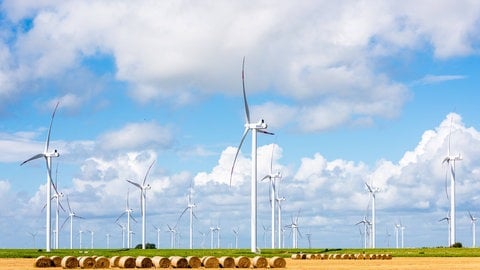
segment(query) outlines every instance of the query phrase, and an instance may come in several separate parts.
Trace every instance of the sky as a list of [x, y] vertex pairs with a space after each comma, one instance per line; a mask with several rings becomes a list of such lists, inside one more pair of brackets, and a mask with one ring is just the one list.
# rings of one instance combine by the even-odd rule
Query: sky
[[[155, 1], [5, 1], [0, 2], [0, 197], [0, 248], [45, 248], [46, 166], [41, 158], [20, 166], [23, 161], [43, 151], [53, 110], [59, 101], [51, 132], [50, 149], [58, 149], [60, 156], [53, 159], [52, 176], [62, 194], [61, 203], [67, 209], [66, 196], [74, 212], [85, 219], [74, 219], [74, 247], [80, 247], [80, 231], [93, 231], [94, 247], [107, 247], [106, 235], [110, 234], [110, 247], [122, 247], [121, 229], [114, 221], [124, 212], [127, 196], [137, 223], [133, 223], [133, 244], [141, 243], [140, 191], [125, 180], [142, 181], [150, 164], [155, 162], [147, 178], [152, 188], [147, 191], [147, 242], [157, 244], [157, 231], [154, 226], [160, 228], [160, 248], [170, 248], [169, 226], [175, 226], [179, 232], [177, 247], [188, 248], [188, 214], [178, 218], [186, 206], [190, 190], [195, 207], [193, 244], [195, 248], [210, 248], [209, 227], [220, 226], [220, 247], [234, 247], [234, 228], [239, 230], [239, 247], [250, 247], [250, 195], [251, 136], [247, 136], [240, 151], [230, 185], [230, 174], [235, 154], [244, 130], [245, 116], [242, 92], [242, 60], [245, 56], [245, 85], [252, 122], [264, 119], [273, 135], [258, 134], [258, 248], [269, 246], [270, 209], [268, 183], [259, 180], [271, 170], [283, 174], [276, 188], [282, 198], [282, 224], [287, 225], [297, 218], [301, 235], [298, 246], [324, 248], [363, 247], [362, 227], [354, 224], [371, 215], [372, 204], [365, 182], [381, 190], [376, 195], [376, 247], [395, 247], [395, 223], [404, 226], [404, 247], [431, 247], [448, 245], [448, 225], [438, 221], [449, 214], [448, 166], [442, 162], [450, 149], [452, 155], [461, 154], [462, 160], [456, 162], [457, 242], [472, 246], [472, 227], [468, 212], [480, 217], [480, 121], [479, 117], [480, 53], [480, 2], [476, 1]], [[60, 229], [60, 247], [69, 248], [69, 227]], [[292, 232], [284, 227], [284, 247], [292, 247]], [[82, 247], [90, 246], [90, 235], [83, 234]], [[67, 213], [60, 210], [60, 223], [66, 219]]]

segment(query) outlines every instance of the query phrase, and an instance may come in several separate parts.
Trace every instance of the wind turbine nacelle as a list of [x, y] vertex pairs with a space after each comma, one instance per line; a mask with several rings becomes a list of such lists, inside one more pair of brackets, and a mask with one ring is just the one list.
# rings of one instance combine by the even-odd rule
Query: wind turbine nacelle
[[267, 129], [268, 126], [263, 119], [261, 120], [260, 121], [256, 123], [252, 123], [248, 124], [248, 128], [253, 129]]
[[59, 157], [60, 155], [58, 151], [57, 150], [56, 148], [53, 152], [45, 154], [45, 156], [50, 157]]

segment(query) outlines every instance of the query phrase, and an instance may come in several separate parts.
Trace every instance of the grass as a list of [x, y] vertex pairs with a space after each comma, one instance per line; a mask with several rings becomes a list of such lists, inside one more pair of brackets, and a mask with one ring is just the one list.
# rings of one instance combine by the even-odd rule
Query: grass
[[[160, 256], [166, 257], [175, 256], [196, 256], [200, 257], [207, 256], [214, 256], [218, 257], [225, 256], [229, 256], [236, 257], [241, 256], [254, 257], [256, 254], [251, 253], [249, 249], [154, 249], [148, 249], [144, 250], [138, 249], [64, 249], [53, 250], [48, 253], [42, 250], [30, 249], [0, 249], [0, 258], [35, 258], [41, 255], [52, 256], [80, 256], [91, 255], [111, 257], [114, 256], [149, 256], [147, 257]], [[440, 247], [438, 248], [415, 248], [393, 249], [342, 249], [338, 248], [318, 249], [262, 249], [261, 255], [265, 257], [271, 257], [275, 256], [286, 257], [290, 257], [291, 254], [300, 252], [316, 254], [317, 253], [345, 253], [352, 254], [365, 252], [367, 254], [390, 254], [394, 257], [480, 257], [480, 248], [448, 248]]]

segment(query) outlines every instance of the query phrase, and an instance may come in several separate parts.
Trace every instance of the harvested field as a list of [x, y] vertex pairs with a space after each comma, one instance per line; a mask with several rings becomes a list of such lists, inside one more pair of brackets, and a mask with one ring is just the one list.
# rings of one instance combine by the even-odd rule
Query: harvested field
[[[351, 269], [358, 269], [362, 270], [373, 269], [391, 269], [404, 270], [444, 269], [462, 269], [466, 270], [473, 269], [480, 269], [480, 257], [443, 257], [427, 258], [405, 257], [394, 258], [390, 260], [298, 260], [286, 259], [286, 269], [304, 269], [308, 270], [319, 269], [342, 270]], [[39, 270], [40, 268], [34, 267], [35, 258], [27, 259], [0, 258], [0, 270], [15, 270], [19, 269], [26, 270]], [[62, 269], [60, 268], [48, 268], [51, 269]]]

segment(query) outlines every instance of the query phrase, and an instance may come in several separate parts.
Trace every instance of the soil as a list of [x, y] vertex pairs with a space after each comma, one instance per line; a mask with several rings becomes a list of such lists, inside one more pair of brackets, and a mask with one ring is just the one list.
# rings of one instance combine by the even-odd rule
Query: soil
[[[390, 260], [298, 260], [286, 259], [287, 265], [286, 269], [296, 269], [300, 270], [304, 269], [308, 270], [319, 269], [337, 270], [356, 269], [364, 270], [371, 269], [391, 269], [400, 270], [407, 269], [411, 270], [428, 269], [436, 270], [447, 269], [480, 269], [480, 257], [446, 257], [424, 258], [394, 258]], [[35, 259], [22, 259], [0, 258], [0, 270], [15, 270], [19, 269], [30, 270], [39, 270], [40, 268], [34, 267]], [[51, 268], [52, 269], [62, 269], [61, 267]]]

